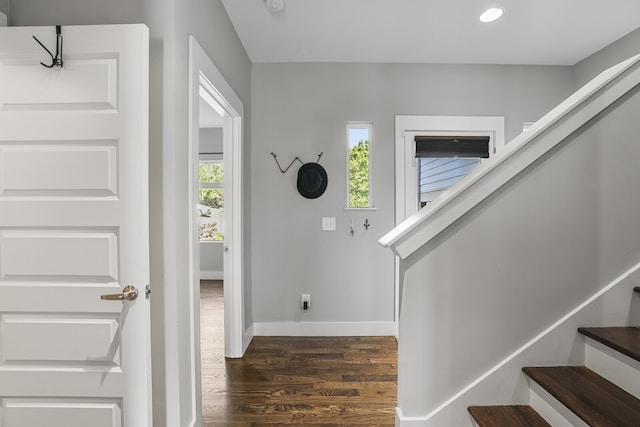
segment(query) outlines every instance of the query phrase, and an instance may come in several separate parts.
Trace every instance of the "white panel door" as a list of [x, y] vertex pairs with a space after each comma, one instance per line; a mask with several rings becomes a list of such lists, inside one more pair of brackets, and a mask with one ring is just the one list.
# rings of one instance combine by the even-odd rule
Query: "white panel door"
[[[148, 214], [148, 29], [142, 25], [62, 27], [64, 67], [47, 69], [39, 63], [52, 61], [31, 35], [55, 51], [55, 27], [0, 28], [0, 427], [151, 427], [149, 301], [144, 289], [149, 282]], [[126, 285], [135, 286], [140, 293], [136, 300], [102, 300], [101, 295], [118, 295]]]

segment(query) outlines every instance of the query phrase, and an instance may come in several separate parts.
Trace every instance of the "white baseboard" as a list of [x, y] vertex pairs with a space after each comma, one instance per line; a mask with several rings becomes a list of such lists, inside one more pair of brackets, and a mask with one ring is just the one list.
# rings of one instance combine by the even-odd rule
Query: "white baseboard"
[[255, 336], [395, 336], [396, 332], [396, 326], [395, 322], [255, 322], [253, 325], [253, 331]]
[[427, 417], [410, 417], [404, 416], [400, 407], [396, 407], [396, 419], [395, 423], [396, 427], [427, 427], [428, 420]]
[[200, 274], [200, 279], [203, 280], [222, 280], [224, 279], [224, 275], [223, 271], [201, 271]]
[[6, 27], [7, 25], [7, 15], [3, 14], [5, 13], [0, 12], [0, 27]]
[[244, 355], [254, 336], [254, 326], [252, 323], [245, 331], [243, 335], [243, 343], [242, 354], [244, 357]]

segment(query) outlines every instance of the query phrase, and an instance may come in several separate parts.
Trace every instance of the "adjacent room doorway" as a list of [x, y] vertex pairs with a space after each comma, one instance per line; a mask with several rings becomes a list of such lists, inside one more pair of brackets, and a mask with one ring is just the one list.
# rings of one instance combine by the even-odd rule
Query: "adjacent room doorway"
[[225, 357], [233, 358], [242, 357], [251, 337], [244, 338], [243, 289], [242, 180], [242, 144], [243, 104], [196, 40], [192, 35], [189, 40], [189, 171], [190, 183], [188, 196], [190, 213], [189, 263], [190, 267], [190, 303], [191, 323], [189, 340], [190, 344], [188, 357], [192, 364], [192, 401], [195, 407], [196, 419], [201, 420], [200, 315], [200, 226], [201, 222], [199, 188], [201, 108], [211, 109], [221, 118], [222, 140], [222, 156], [224, 207], [221, 220], [224, 224], [224, 237], [222, 245], [223, 257], [224, 307], [224, 337]]

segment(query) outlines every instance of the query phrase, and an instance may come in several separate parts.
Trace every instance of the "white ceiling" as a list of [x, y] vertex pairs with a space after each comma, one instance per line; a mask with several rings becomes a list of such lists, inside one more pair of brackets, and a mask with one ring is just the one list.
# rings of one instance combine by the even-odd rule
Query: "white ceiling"
[[[357, 62], [515, 64], [538, 64], [573, 65], [581, 60], [640, 26], [640, 0], [336, 0], [286, 0], [285, 10], [280, 13], [269, 13], [264, 0], [221, 0], [252, 62]], [[483, 25], [478, 18], [483, 11], [492, 6], [504, 7], [506, 14], [498, 21]]]

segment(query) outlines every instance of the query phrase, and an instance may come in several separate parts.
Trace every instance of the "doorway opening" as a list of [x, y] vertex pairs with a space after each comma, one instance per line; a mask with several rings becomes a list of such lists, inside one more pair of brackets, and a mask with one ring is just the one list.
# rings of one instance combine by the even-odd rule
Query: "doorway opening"
[[[201, 235], [212, 235], [211, 245], [216, 245], [222, 256], [222, 262], [212, 270], [205, 270], [205, 276], [209, 273], [222, 278], [223, 282], [224, 328], [224, 356], [230, 358], [242, 357], [252, 337], [244, 335], [242, 201], [242, 138], [243, 104], [196, 40], [191, 35], [189, 42], [189, 169], [190, 184], [188, 190], [190, 234], [189, 238], [190, 294], [188, 310], [190, 314], [190, 330], [188, 355], [184, 355], [191, 363], [191, 399], [195, 419], [201, 420], [201, 388], [200, 301], [201, 258]], [[205, 166], [205, 182], [201, 186], [201, 166], [204, 162]], [[201, 188], [221, 190], [219, 191], [205, 191], [207, 197], [201, 198]], [[202, 126], [208, 121], [211, 131]], [[206, 138], [208, 133], [213, 135], [211, 139]], [[202, 152], [211, 152], [202, 156]]]

